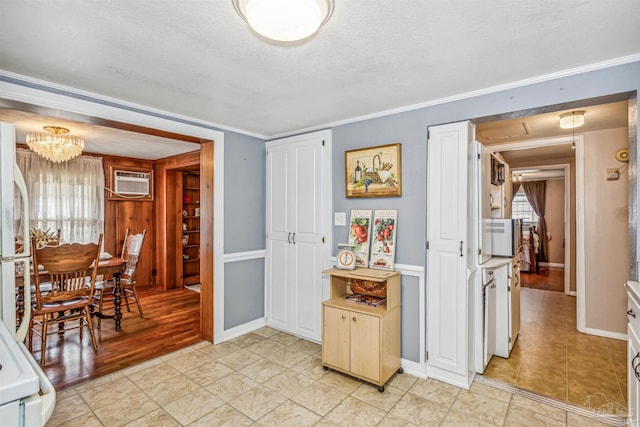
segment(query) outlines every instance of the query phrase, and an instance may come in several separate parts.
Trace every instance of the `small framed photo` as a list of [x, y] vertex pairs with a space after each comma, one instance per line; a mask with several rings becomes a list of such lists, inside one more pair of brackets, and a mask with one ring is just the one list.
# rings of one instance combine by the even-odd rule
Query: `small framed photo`
[[374, 197], [397, 197], [402, 195], [401, 162], [401, 143], [345, 151], [345, 190], [347, 198]]

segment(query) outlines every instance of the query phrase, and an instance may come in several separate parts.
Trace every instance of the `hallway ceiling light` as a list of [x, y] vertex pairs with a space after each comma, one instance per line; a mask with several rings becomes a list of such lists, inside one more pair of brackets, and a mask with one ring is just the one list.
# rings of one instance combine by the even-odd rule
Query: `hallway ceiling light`
[[579, 127], [584, 125], [585, 121], [584, 115], [585, 111], [574, 111], [560, 115], [560, 127], [563, 129], [571, 129]]
[[62, 162], [67, 161], [80, 155], [84, 148], [84, 139], [80, 137], [74, 136], [69, 134], [69, 129], [55, 126], [43, 126], [44, 132], [30, 132], [27, 134], [26, 141], [30, 149], [39, 155], [54, 162]]
[[291, 42], [306, 39], [314, 34], [328, 21], [332, 14], [334, 6], [333, 0], [231, 0], [237, 12], [249, 25], [255, 32], [269, 39], [285, 42]]

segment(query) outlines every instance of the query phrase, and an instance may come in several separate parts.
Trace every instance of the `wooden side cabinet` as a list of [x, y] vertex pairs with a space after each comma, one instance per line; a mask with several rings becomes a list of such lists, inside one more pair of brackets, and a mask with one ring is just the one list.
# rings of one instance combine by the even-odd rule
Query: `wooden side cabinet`
[[[400, 297], [400, 273], [369, 269], [359, 268], [355, 270], [332, 269], [324, 271], [330, 278], [331, 284], [330, 299], [323, 302], [323, 319], [322, 362], [325, 369], [333, 369], [377, 385], [380, 392], [384, 392], [384, 385], [397, 372], [402, 372], [400, 365], [400, 316], [401, 312]], [[345, 297], [352, 293], [351, 286], [352, 280], [362, 280], [379, 283], [383, 288], [386, 284], [386, 303], [376, 307], [346, 302]]]

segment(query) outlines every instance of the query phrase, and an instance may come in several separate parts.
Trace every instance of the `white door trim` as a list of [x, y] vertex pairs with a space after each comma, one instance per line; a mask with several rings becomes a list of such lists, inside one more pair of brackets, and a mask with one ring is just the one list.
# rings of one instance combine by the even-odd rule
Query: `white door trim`
[[78, 90], [55, 85], [42, 81], [38, 81], [43, 90], [7, 82], [0, 81], [0, 97], [30, 104], [126, 123], [192, 136], [214, 141], [214, 204], [213, 208], [214, 226], [214, 344], [223, 340], [224, 328], [224, 181], [224, 133], [210, 128], [215, 125], [204, 123], [186, 122], [186, 118], [169, 113], [82, 91], [82, 99], [47, 91], [47, 88], [58, 91], [62, 89], [69, 93], [78, 93]]

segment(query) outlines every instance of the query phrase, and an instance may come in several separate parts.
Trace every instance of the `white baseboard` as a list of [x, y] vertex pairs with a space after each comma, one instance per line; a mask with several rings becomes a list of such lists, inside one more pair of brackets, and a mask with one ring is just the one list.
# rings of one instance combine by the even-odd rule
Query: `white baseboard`
[[266, 319], [263, 317], [252, 321], [224, 331], [224, 336], [222, 341], [226, 341], [243, 335], [266, 326]]
[[598, 336], [626, 341], [628, 340], [627, 334], [601, 330], [597, 329], [590, 328], [586, 328], [585, 333]]
[[539, 264], [540, 266], [555, 267], [564, 268], [566, 264], [562, 263], [556, 263], [544, 262], [540, 262]]
[[432, 366], [428, 366], [428, 377], [439, 380], [446, 383], [468, 390], [469, 390], [473, 381], [475, 377], [475, 373], [470, 374], [472, 375], [466, 376], [457, 374], [438, 368]]
[[428, 378], [427, 373], [424, 368], [420, 363], [404, 359], [401, 359], [401, 366], [405, 373], [416, 377], [425, 379]]

